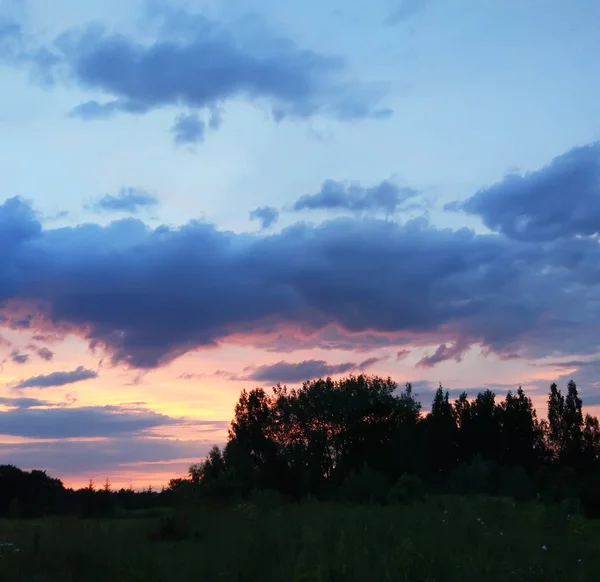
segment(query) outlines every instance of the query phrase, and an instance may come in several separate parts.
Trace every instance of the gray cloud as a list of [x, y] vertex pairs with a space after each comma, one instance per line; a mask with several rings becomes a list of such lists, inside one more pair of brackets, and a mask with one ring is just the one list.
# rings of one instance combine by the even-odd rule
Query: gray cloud
[[335, 375], [357, 370], [365, 370], [380, 361], [380, 358], [371, 358], [360, 363], [349, 362], [338, 364], [328, 364], [323, 360], [307, 360], [296, 363], [281, 361], [274, 364], [260, 366], [246, 370], [250, 372], [246, 376], [237, 378], [241, 380], [253, 380], [259, 382], [265, 382], [274, 384], [281, 383], [298, 383], [308, 380]]
[[24, 364], [28, 362], [29, 360], [29, 356], [28, 354], [20, 353], [21, 352], [15, 350], [11, 353], [10, 357], [13, 362], [19, 364]]
[[38, 356], [42, 359], [46, 361], [49, 361], [53, 359], [54, 355], [54, 354], [51, 350], [46, 347], [42, 347], [40, 348], [34, 348]]
[[266, 229], [276, 223], [279, 217], [279, 213], [277, 209], [267, 206], [263, 206], [265, 207], [260, 207], [253, 210], [249, 213], [249, 220], [258, 220], [261, 225], [261, 229]]
[[61, 386], [91, 379], [97, 378], [97, 372], [87, 369], [82, 366], [78, 366], [74, 371], [59, 371], [44, 375], [40, 375], [20, 381], [14, 388], [20, 389], [35, 387], [45, 388], [50, 387]]
[[143, 190], [136, 188], [123, 188], [118, 195], [106, 195], [95, 203], [92, 208], [97, 212], [124, 212], [133, 213], [137, 212], [142, 208], [152, 206], [156, 206], [158, 202], [157, 198], [151, 194]]
[[304, 210], [335, 209], [341, 209], [356, 212], [380, 211], [388, 214], [392, 214], [401, 209], [405, 209], [408, 201], [414, 199], [419, 193], [414, 189], [407, 187], [400, 187], [387, 179], [372, 187], [366, 187], [356, 184], [331, 180], [326, 180], [322, 185], [320, 191], [314, 194], [307, 194], [300, 197], [294, 204], [292, 208], [296, 211]]
[[198, 143], [203, 141], [206, 129], [206, 124], [201, 120], [197, 114], [194, 113], [190, 114], [181, 114], [176, 117], [172, 130], [176, 144], [181, 145]]
[[6, 406], [12, 408], [20, 408], [24, 409], [38, 407], [47, 407], [54, 406], [48, 401], [34, 398], [30, 398], [22, 397], [18, 398], [0, 397], [0, 405]]
[[27, 470], [36, 469], [45, 469], [51, 475], [61, 476], [101, 471], [104, 475], [118, 472], [123, 469], [134, 468], [140, 471], [140, 463], [168, 463], [175, 460], [202, 459], [213, 445], [213, 441], [138, 437], [126, 436], [90, 441], [75, 440], [51, 442], [52, 441], [5, 445], [0, 444], [0, 464], [12, 463], [18, 458], [20, 467]]
[[[210, 112], [209, 126], [215, 130], [221, 123], [219, 108], [225, 102], [240, 98], [269, 105], [274, 119], [292, 118], [303, 119], [317, 115], [326, 115], [341, 120], [390, 117], [391, 110], [378, 106], [386, 90], [384, 85], [351, 82], [344, 60], [299, 47], [291, 40], [276, 34], [255, 18], [225, 25], [198, 14], [165, 7], [155, 11], [151, 30], [145, 31], [155, 39], [149, 42], [110, 32], [97, 23], [82, 29], [65, 31], [48, 47], [36, 46], [19, 27], [6, 27], [0, 47], [0, 58], [22, 66], [30, 64], [47, 83], [68, 83], [75, 81], [82, 89], [103, 93], [106, 99], [83, 102], [74, 108], [70, 115], [88, 119], [105, 119], [121, 113], [140, 115], [156, 109], [173, 106], [185, 108], [193, 112], [204, 110]], [[189, 118], [175, 123], [181, 126], [176, 135], [185, 140], [199, 138], [199, 123], [190, 124]]]
[[[561, 237], [532, 244], [501, 234], [479, 235], [468, 229], [436, 229], [421, 219], [402, 223], [371, 219], [339, 218], [316, 225], [299, 222], [269, 236], [220, 231], [213, 225], [196, 221], [177, 228], [162, 226], [154, 230], [133, 217], [106, 225], [86, 224], [73, 228], [43, 229], [32, 207], [16, 197], [0, 205], [0, 325], [26, 328], [39, 337], [77, 333], [94, 349], [105, 349], [113, 362], [141, 368], [158, 367], [191, 350], [232, 340], [274, 350], [305, 349], [316, 345], [331, 349], [421, 345], [472, 346], [506, 357], [540, 358], [548, 355], [591, 354], [600, 351], [598, 286], [600, 282], [600, 246], [590, 237]], [[428, 358], [455, 357], [460, 354], [447, 347]], [[577, 205], [577, 196], [566, 197]]]
[[0, 413], [0, 435], [45, 439], [86, 438], [114, 436], [128, 434], [137, 434], [152, 428], [177, 424], [182, 421], [141, 408], [116, 406], [67, 408], [62, 406], [47, 408], [37, 408], [48, 403], [31, 399], [15, 399], [16, 408]]
[[576, 147], [565, 153], [556, 157], [547, 165], [538, 170], [520, 175], [515, 173], [507, 175], [502, 181], [481, 190], [467, 200], [448, 204], [446, 209], [480, 216], [487, 227], [517, 240], [539, 242], [578, 235], [587, 236], [597, 234], [600, 230], [600, 143], [596, 142], [588, 145]]
[[432, 355], [422, 357], [415, 366], [425, 368], [431, 368], [444, 361], [450, 360], [454, 360], [458, 362], [462, 361], [464, 354], [470, 349], [470, 345], [468, 341], [457, 341], [453, 344], [441, 344]]

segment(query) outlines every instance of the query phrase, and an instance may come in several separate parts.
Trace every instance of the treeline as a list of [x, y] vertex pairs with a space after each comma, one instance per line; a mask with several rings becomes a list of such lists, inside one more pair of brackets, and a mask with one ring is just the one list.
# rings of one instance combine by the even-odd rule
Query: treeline
[[270, 393], [261, 388], [240, 393], [225, 448], [214, 447], [204, 462], [191, 467], [189, 479], [172, 479], [169, 489], [181, 496], [200, 496], [223, 500], [245, 496], [254, 491], [269, 490], [294, 501], [309, 496], [319, 499], [378, 503], [415, 497], [425, 493], [484, 494], [510, 496], [519, 500], [538, 498], [548, 503], [570, 499], [581, 504], [588, 515], [600, 516], [600, 428], [598, 419], [584, 413], [576, 384], [570, 381], [564, 395], [555, 383], [549, 388], [547, 420], [539, 418], [530, 399], [521, 388], [500, 400], [488, 389], [471, 399], [464, 392], [454, 402], [440, 385], [427, 415], [409, 383], [401, 391], [392, 379], [361, 375], [335, 381], [329, 378], [306, 382], [298, 390], [277, 386]]
[[376, 503], [414, 500], [426, 494], [481, 494], [509, 496], [517, 500], [540, 499], [543, 503], [573, 502], [589, 516], [600, 517], [600, 425], [597, 418], [584, 413], [575, 382], [568, 383], [565, 394], [553, 383], [548, 396], [547, 420], [539, 418], [530, 399], [521, 388], [500, 400], [488, 389], [470, 399], [465, 392], [452, 402], [442, 386], [436, 391], [429, 414], [422, 414], [422, 406], [409, 383], [402, 390], [389, 378], [361, 375], [335, 381], [329, 378], [306, 382], [299, 389], [277, 386], [268, 392], [261, 388], [242, 392], [237, 403], [225, 448], [214, 447], [204, 461], [191, 467], [187, 478], [173, 479], [161, 492], [124, 490], [112, 491], [109, 484], [72, 491], [42, 471], [25, 472], [11, 466], [0, 466], [0, 516], [31, 517], [47, 514], [76, 514], [86, 517], [117, 515], [123, 512], [204, 501], [225, 503], [256, 495], [274, 495], [293, 502], [308, 497], [321, 500]]
[[83, 517], [102, 517], [114, 515], [120, 511], [150, 510], [159, 506], [167, 506], [173, 503], [173, 494], [167, 490], [153, 491], [151, 487], [143, 491], [135, 491], [131, 488], [112, 490], [108, 481], [98, 489], [91, 480], [87, 487], [76, 490], [69, 488], [65, 488], [61, 480], [49, 476], [42, 470], [24, 471], [12, 465], [0, 465], [0, 517], [19, 518], [37, 518], [47, 515], [77, 515]]

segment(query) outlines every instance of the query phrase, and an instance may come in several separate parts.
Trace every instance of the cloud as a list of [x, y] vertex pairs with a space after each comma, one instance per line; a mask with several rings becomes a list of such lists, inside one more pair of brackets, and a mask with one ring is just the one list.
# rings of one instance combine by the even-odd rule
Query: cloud
[[112, 362], [143, 368], [158, 367], [188, 352], [230, 341], [277, 349], [306, 348], [317, 344], [355, 347], [431, 345], [476, 346], [504, 357], [536, 358], [549, 355], [590, 354], [600, 350], [600, 303], [596, 300], [600, 278], [600, 245], [590, 237], [563, 238], [531, 244], [500, 234], [478, 234], [468, 229], [437, 229], [423, 220], [400, 222], [371, 219], [340, 218], [317, 224], [297, 223], [269, 236], [218, 230], [214, 225], [193, 221], [180, 227], [161, 226], [155, 229], [132, 217], [105, 225], [90, 224], [43, 230], [34, 210], [22, 200], [14, 197], [0, 206], [0, 325], [7, 327], [25, 326], [36, 336], [79, 334], [93, 349], [106, 351]]
[[22, 40], [22, 30], [20, 24], [13, 20], [2, 17], [0, 17], [0, 58], [9, 61], [14, 61], [20, 52]]
[[136, 188], [123, 188], [118, 195], [106, 195], [93, 205], [93, 209], [97, 212], [120, 212], [137, 213], [142, 207], [154, 206], [158, 204], [157, 198], [151, 194], [143, 190]]
[[261, 225], [261, 229], [266, 229], [276, 223], [279, 217], [279, 213], [277, 209], [267, 206], [263, 206], [265, 207], [260, 207], [253, 210], [249, 213], [249, 220], [256, 220], [260, 221]]
[[402, 349], [398, 351], [397, 352], [396, 357], [396, 361], [400, 361], [403, 360], [409, 356], [411, 352], [411, 350], [407, 349]]
[[46, 347], [40, 347], [42, 348], [37, 348], [36, 351], [37, 355], [42, 359], [46, 361], [49, 361], [53, 359], [54, 355], [54, 354], [51, 350]]
[[254, 17], [224, 25], [205, 16], [164, 7], [155, 12], [151, 27], [143, 40], [112, 32], [97, 24], [80, 29], [67, 30], [49, 47], [38, 47], [31, 41], [25, 42], [20, 31], [9, 31], [12, 39], [15, 35], [21, 40], [12, 43], [11, 59], [18, 52], [19, 62], [33, 65], [56, 83], [67, 84], [74, 80], [82, 89], [104, 94], [105, 100], [88, 100], [75, 107], [70, 114], [85, 119], [106, 119], [121, 113], [140, 115], [164, 107], [184, 107], [193, 114], [178, 118], [176, 135], [186, 141], [199, 138], [205, 125], [194, 114], [204, 110], [210, 112], [209, 128], [216, 129], [221, 125], [220, 106], [231, 100], [241, 99], [268, 104], [275, 120], [287, 118], [300, 119], [323, 115], [344, 121], [365, 118], [385, 118], [391, 115], [391, 110], [378, 105], [387, 89], [385, 85], [353, 82], [349, 77], [347, 64], [339, 57], [325, 55], [297, 46], [294, 41], [274, 33]]
[[47, 470], [50, 475], [68, 475], [95, 472], [110, 473], [114, 474], [124, 468], [139, 468], [141, 463], [167, 463], [174, 460], [202, 459], [213, 445], [213, 441], [195, 440], [183, 440], [126, 436], [87, 441], [75, 440], [51, 442], [47, 441], [0, 445], [0, 464], [14, 463], [14, 459], [18, 458], [20, 467], [26, 470], [37, 469]]
[[179, 145], [192, 144], [203, 142], [206, 129], [205, 123], [201, 120], [197, 114], [193, 113], [191, 114], [181, 114], [176, 117], [175, 122], [172, 128], [172, 132], [175, 138], [175, 143]]
[[17, 408], [26, 409], [36, 407], [48, 407], [53, 405], [49, 401], [32, 398], [24, 398], [26, 397], [16, 398], [0, 397], [0, 405], [6, 406], [10, 408]]
[[153, 428], [181, 423], [181, 421], [143, 408], [115, 406], [67, 408], [65, 407], [37, 408], [44, 402], [32, 400], [8, 411], [0, 412], [0, 435], [42, 439], [89, 438], [138, 434]]
[[15, 350], [11, 354], [11, 360], [15, 363], [20, 364], [24, 364], [28, 362], [29, 360], [29, 356], [30, 355], [21, 353]]
[[275, 384], [298, 383], [316, 378], [341, 374], [355, 370], [363, 370], [377, 363], [381, 359], [377, 358], [371, 358], [359, 364], [351, 362], [336, 364], [328, 364], [323, 360], [307, 360], [296, 363], [281, 361], [274, 364], [255, 367], [247, 370], [252, 370], [246, 376], [237, 378], [240, 380], [250, 380]]
[[291, 208], [296, 211], [304, 210], [341, 209], [359, 213], [372, 211], [374, 212], [381, 211], [387, 214], [392, 214], [405, 207], [407, 202], [418, 195], [417, 191], [408, 187], [400, 187], [387, 179], [372, 187], [365, 187], [355, 184], [327, 179], [322, 185], [320, 191], [315, 194], [307, 194], [300, 197]]
[[435, 352], [429, 356], [425, 356], [417, 362], [416, 367], [431, 368], [440, 363], [451, 359], [460, 362], [465, 354], [470, 348], [469, 342], [463, 341], [456, 341], [455, 343], [450, 345], [444, 344], [439, 345]]
[[575, 381], [578, 387], [579, 394], [583, 401], [584, 407], [600, 405], [600, 359], [596, 358], [587, 360], [580, 359], [574, 360], [561, 361], [540, 362], [539, 365], [545, 368], [554, 368], [557, 375], [551, 380], [539, 380], [535, 379], [530, 382], [540, 391], [547, 392], [551, 383], [555, 381], [564, 394], [568, 382], [571, 380]]
[[600, 141], [587, 145], [576, 147], [556, 157], [547, 165], [535, 171], [522, 174], [511, 173], [499, 182], [478, 192], [466, 200], [453, 202], [445, 206], [447, 210], [464, 212], [481, 217], [485, 225], [492, 230], [522, 241], [542, 242], [579, 235], [586, 236], [597, 234], [600, 230]]
[[62, 371], [53, 372], [46, 375], [40, 375], [20, 381], [14, 388], [21, 389], [35, 387], [45, 388], [50, 387], [61, 386], [91, 379], [97, 378], [97, 372], [87, 369], [82, 366], [78, 366], [75, 370], [66, 372]]

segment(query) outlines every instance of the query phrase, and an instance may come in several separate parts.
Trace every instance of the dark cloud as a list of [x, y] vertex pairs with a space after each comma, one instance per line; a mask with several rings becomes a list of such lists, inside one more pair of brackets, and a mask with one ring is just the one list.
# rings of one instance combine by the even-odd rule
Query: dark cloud
[[30, 398], [22, 397], [18, 398], [0, 397], [0, 405], [2, 405], [11, 408], [18, 408], [25, 409], [37, 407], [47, 407], [54, 406], [48, 401], [34, 398]]
[[253, 210], [249, 213], [249, 220], [258, 220], [261, 225], [261, 229], [266, 229], [276, 223], [279, 217], [279, 213], [277, 209], [267, 206], [263, 206], [265, 207], [260, 207]]
[[[157, 367], [193, 349], [217, 345], [224, 340], [264, 346], [271, 340], [276, 349], [319, 344], [356, 346], [403, 346], [425, 342], [463, 347], [477, 345], [502, 356], [540, 357], [549, 355], [590, 354], [600, 350], [598, 286], [600, 282], [600, 246], [592, 238], [563, 238], [531, 244], [499, 234], [479, 235], [468, 229], [436, 229], [420, 219], [401, 223], [386, 220], [342, 218], [317, 224], [297, 223], [269, 236], [220, 231], [213, 225], [194, 221], [177, 228], [162, 226], [153, 230], [139, 220], [128, 218], [103, 226], [92, 224], [43, 230], [34, 212], [25, 202], [15, 197], [0, 206], [0, 303], [4, 327], [24, 323], [37, 336], [80, 334], [95, 349], [105, 348], [115, 364], [121, 362], [140, 368]], [[338, 330], [333, 336], [321, 335], [332, 328]], [[289, 338], [292, 333], [300, 336], [295, 345]], [[449, 354], [446, 347], [437, 357]]]
[[62, 386], [90, 379], [97, 378], [97, 372], [87, 369], [82, 366], [78, 366], [74, 371], [59, 371], [44, 375], [40, 375], [20, 381], [14, 388], [21, 389], [35, 387], [45, 388], [49, 387]]
[[[298, 326], [292, 326], [280, 327], [275, 330], [269, 329], [267, 334], [265, 329], [260, 330], [260, 335], [252, 336], [252, 342], [255, 347], [265, 351], [279, 353], [290, 353], [295, 351], [316, 348], [328, 351], [334, 350], [349, 351], [360, 353], [373, 351], [373, 349], [399, 346], [411, 344], [416, 345], [422, 340], [422, 345], [426, 346], [441, 339], [437, 335], [431, 342], [420, 335], [400, 332], [382, 333], [367, 331], [356, 333], [351, 333], [337, 325], [327, 325], [317, 329]], [[248, 341], [243, 337], [238, 338], [234, 336], [228, 341], [238, 341], [243, 344]]]
[[54, 354], [51, 350], [46, 347], [36, 348], [35, 350], [38, 356], [42, 359], [46, 361], [49, 361], [53, 359], [54, 355]]
[[515, 239], [523, 241], [550, 241], [563, 237], [596, 235], [600, 230], [600, 142], [574, 148], [555, 158], [547, 165], [539, 170], [523, 174], [509, 174], [500, 182], [481, 190], [464, 202], [454, 202], [445, 206], [449, 210], [461, 210], [467, 213], [480, 216], [487, 227]]
[[[86, 438], [115, 436], [128, 434], [135, 435], [152, 428], [177, 424], [182, 421], [141, 408], [116, 406], [67, 408], [63, 407], [38, 408], [43, 401], [21, 399], [21, 405], [8, 411], [0, 412], [0, 435], [42, 439]], [[15, 404], [20, 401], [15, 398]]]
[[183, 440], [127, 436], [93, 440], [46, 441], [15, 444], [0, 444], [0, 464], [13, 463], [15, 459], [19, 459], [19, 466], [25, 470], [38, 469], [47, 470], [50, 475], [57, 476], [79, 474], [91, 472], [102, 472], [103, 478], [107, 473], [113, 475], [123, 469], [136, 468], [139, 472], [141, 463], [167, 463], [180, 459], [185, 460], [194, 459], [201, 460], [211, 448], [213, 441], [195, 440]]
[[[154, 15], [154, 30], [147, 31], [154, 41], [145, 41], [108, 31], [100, 25], [92, 25], [80, 30], [70, 30], [59, 36], [50, 48], [39, 48], [23, 38], [22, 30], [7, 29], [4, 36], [11, 39], [9, 48], [2, 50], [5, 59], [33, 65], [49, 79], [62, 83], [76, 82], [81, 88], [106, 95], [105, 101], [87, 101], [74, 108], [71, 114], [86, 119], [109, 118], [119, 113], [142, 114], [163, 107], [185, 107], [193, 112], [205, 110], [210, 113], [209, 127], [216, 130], [221, 124], [219, 106], [229, 100], [240, 98], [269, 104], [275, 120], [326, 115], [341, 120], [389, 117], [392, 111], [378, 105], [385, 91], [384, 85], [351, 82], [347, 74], [347, 66], [343, 59], [320, 54], [297, 46], [293, 41], [270, 31], [255, 18], [223, 25], [204, 16], [164, 7]], [[184, 139], [199, 135], [200, 120], [187, 117], [178, 121], [181, 131], [176, 133]]]
[[293, 210], [298, 211], [302, 210], [341, 209], [359, 213], [373, 211], [379, 211], [392, 214], [401, 209], [406, 208], [406, 203], [420, 193], [410, 187], [400, 187], [387, 179], [372, 187], [365, 187], [355, 184], [327, 179], [322, 185], [320, 191], [314, 194], [307, 194], [300, 197], [293, 206]]
[[470, 345], [468, 341], [458, 340], [452, 344], [443, 344], [439, 345], [435, 352], [429, 356], [425, 356], [417, 362], [416, 367], [431, 368], [444, 361], [450, 360], [454, 360], [458, 362], [462, 361], [464, 354], [470, 349]]
[[136, 188], [124, 188], [116, 195], [106, 195], [93, 205], [93, 209], [98, 212], [121, 212], [136, 213], [142, 208], [152, 206], [156, 206], [158, 202], [157, 198], [151, 194], [143, 190]]
[[269, 365], [264, 365], [245, 370], [250, 372], [245, 376], [236, 378], [240, 380], [250, 380], [275, 384], [298, 383], [308, 380], [340, 374], [356, 370], [363, 370], [377, 363], [381, 359], [377, 358], [371, 358], [360, 363], [349, 362], [338, 364], [328, 364], [323, 360], [307, 360], [296, 363], [282, 361]]
[[407, 349], [402, 349], [398, 351], [397, 352], [396, 357], [396, 361], [400, 361], [403, 360], [409, 356], [411, 352], [411, 350]]
[[21, 353], [18, 351], [13, 351], [10, 357], [13, 362], [19, 364], [24, 364], [28, 362], [29, 360], [29, 355], [27, 354]]
[[206, 129], [206, 124], [201, 120], [197, 114], [193, 113], [191, 114], [181, 114], [176, 117], [172, 130], [176, 144], [180, 145], [193, 144], [203, 142]]

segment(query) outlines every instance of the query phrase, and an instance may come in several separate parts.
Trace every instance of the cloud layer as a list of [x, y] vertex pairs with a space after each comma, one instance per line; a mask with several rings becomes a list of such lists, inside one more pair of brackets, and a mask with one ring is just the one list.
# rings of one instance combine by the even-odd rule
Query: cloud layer
[[[138, 437], [127, 436], [110, 438], [99, 440], [75, 441], [45, 441], [30, 443], [0, 445], [0, 464], [13, 463], [15, 458], [19, 458], [19, 467], [26, 469], [42, 468], [52, 474], [61, 475], [84, 474], [88, 472], [99, 472], [112, 474], [126, 468], [131, 469], [132, 464], [139, 466], [143, 463], [165, 463], [179, 459], [194, 459], [199, 460], [207, 454], [212, 445], [212, 441]], [[187, 472], [184, 467], [181, 473]]]
[[[526, 241], [509, 233], [479, 235], [468, 229], [436, 229], [422, 219], [403, 223], [371, 219], [338, 218], [316, 225], [298, 223], [270, 236], [238, 234], [195, 221], [178, 228], [163, 226], [153, 230], [132, 217], [103, 226], [95, 224], [43, 230], [32, 208], [16, 197], [0, 205], [0, 300], [4, 325], [37, 329], [39, 333], [76, 333], [88, 340], [92, 348], [105, 348], [114, 361], [142, 368], [156, 367], [196, 348], [213, 346], [224, 340], [241, 341], [275, 349], [307, 348], [320, 342], [350, 349], [409, 344], [440, 346], [420, 364], [431, 365], [449, 358], [458, 359], [475, 344], [504, 356], [540, 357], [551, 354], [593, 353], [600, 349], [598, 286], [600, 282], [600, 247], [593, 238], [573, 236], [595, 230], [582, 224], [578, 208], [592, 208], [596, 194], [589, 179], [572, 179], [572, 194], [561, 201], [561, 236], [538, 238], [534, 227]], [[554, 204], [553, 194], [574, 175], [573, 163], [589, 168], [592, 145], [580, 155], [568, 153], [569, 163], [558, 163], [518, 179], [523, 182], [516, 206], [529, 200], [529, 193], [542, 181], [550, 205]], [[481, 207], [490, 224], [503, 229], [505, 212], [498, 194], [496, 205]], [[528, 206], [531, 217], [540, 216], [540, 211]], [[338, 335], [326, 336], [333, 327]]]
[[21, 405], [11, 410], [0, 412], [0, 435], [44, 439], [87, 438], [138, 434], [151, 428], [176, 424], [181, 421], [145, 409], [114, 406], [66, 408], [62, 407], [37, 408], [38, 404], [31, 400], [22, 399]]

